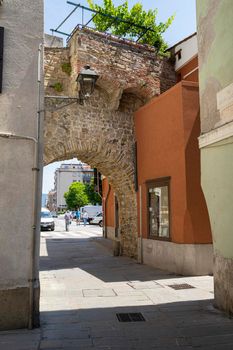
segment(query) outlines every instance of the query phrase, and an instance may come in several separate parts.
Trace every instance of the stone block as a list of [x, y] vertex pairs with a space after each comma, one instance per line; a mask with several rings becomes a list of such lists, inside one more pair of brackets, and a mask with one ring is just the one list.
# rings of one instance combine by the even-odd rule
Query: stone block
[[28, 328], [29, 312], [29, 289], [25, 287], [26, 288], [18, 288], [14, 289], [0, 290], [0, 298], [1, 302], [0, 313], [0, 330], [4, 330], [22, 328]]

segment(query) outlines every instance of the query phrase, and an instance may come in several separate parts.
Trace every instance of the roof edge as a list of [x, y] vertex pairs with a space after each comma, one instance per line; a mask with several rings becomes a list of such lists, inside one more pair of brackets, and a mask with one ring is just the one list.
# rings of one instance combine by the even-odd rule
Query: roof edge
[[194, 33], [188, 36], [176, 43], [172, 46], [165, 50], [165, 52], [172, 50], [174, 48], [184, 42], [188, 40], [198, 34], [196, 33], [198, 32], [194, 32]]

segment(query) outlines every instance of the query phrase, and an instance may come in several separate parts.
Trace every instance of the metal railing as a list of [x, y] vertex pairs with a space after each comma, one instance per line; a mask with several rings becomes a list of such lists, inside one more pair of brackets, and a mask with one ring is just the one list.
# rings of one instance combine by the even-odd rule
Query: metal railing
[[[87, 7], [80, 4], [75, 3], [71, 1], [67, 1], [67, 4], [74, 6], [74, 8], [65, 18], [55, 29], [50, 29], [52, 32], [52, 34], [56, 33], [67, 36], [67, 42], [69, 40], [77, 29], [84, 29], [86, 28], [92, 30], [96, 30], [95, 25], [91, 26], [95, 17], [100, 16], [113, 20], [107, 24], [103, 31], [100, 31], [108, 35], [113, 35], [118, 38], [121, 39], [134, 42], [139, 43], [148, 32], [155, 32], [155, 30], [150, 27], [142, 26], [144, 25], [139, 25], [133, 22], [125, 20], [119, 17], [114, 16]], [[67, 33], [59, 29], [67, 22], [67, 21], [79, 8], [81, 11], [82, 23], [77, 24], [71, 33]], [[114, 23], [114, 25], [117, 23], [123, 23], [127, 25], [126, 31], [133, 27], [134, 28], [138, 29], [138, 33], [133, 38], [126, 35], [116, 35], [111, 32], [111, 28]], [[91, 13], [91, 17], [89, 18], [87, 22], [84, 22], [85, 12]]]

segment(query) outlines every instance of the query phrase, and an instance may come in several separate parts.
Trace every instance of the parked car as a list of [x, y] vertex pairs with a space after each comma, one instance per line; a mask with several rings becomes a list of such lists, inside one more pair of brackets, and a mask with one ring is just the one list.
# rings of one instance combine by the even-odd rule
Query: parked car
[[97, 214], [94, 218], [90, 220], [90, 224], [98, 224], [101, 228], [103, 225], [103, 216], [102, 212], [101, 212]]
[[52, 212], [51, 213], [51, 214], [53, 218], [57, 218], [58, 216], [58, 214], [54, 211]]
[[41, 211], [41, 220], [40, 227], [41, 225], [41, 230], [46, 229], [44, 230], [49, 230], [54, 231], [55, 227], [55, 223], [51, 213], [48, 209], [44, 208], [42, 208]]
[[80, 208], [81, 215], [81, 219], [83, 218], [83, 214], [85, 210], [88, 214], [88, 220], [89, 224], [91, 221], [98, 213], [102, 212], [102, 206], [100, 205], [87, 205], [85, 206]]

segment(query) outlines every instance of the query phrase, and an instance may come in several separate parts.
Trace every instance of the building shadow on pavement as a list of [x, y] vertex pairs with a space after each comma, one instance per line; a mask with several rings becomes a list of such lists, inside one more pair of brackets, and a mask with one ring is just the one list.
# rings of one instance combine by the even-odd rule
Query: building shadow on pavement
[[124, 256], [114, 257], [111, 249], [107, 246], [104, 238], [81, 238], [77, 239], [73, 238], [57, 238], [59, 239], [46, 238], [46, 246], [47, 256], [40, 256], [40, 271], [44, 271], [66, 269], [78, 268], [83, 270], [101, 280], [105, 282], [119, 282], [136, 280], [145, 281], [157, 280], [167, 278], [175, 278], [184, 277], [137, 263], [137, 261]]
[[[127, 350], [134, 349], [147, 350], [152, 349], [167, 350], [180, 349], [185, 350], [190, 349], [213, 350], [220, 349], [224, 350], [233, 349], [233, 321], [212, 307], [212, 300], [198, 300], [189, 302], [170, 303], [155, 305], [140, 306], [82, 309], [41, 312], [41, 324], [42, 330], [41, 349], [48, 349], [102, 349]], [[117, 314], [125, 314], [140, 313], [143, 317], [145, 321], [133, 322], [119, 322]]]
[[[204, 350], [233, 350], [233, 320], [212, 307], [212, 300], [196, 300], [187, 302], [176, 302], [154, 305], [98, 308], [63, 310], [45, 311], [41, 312], [41, 328], [34, 330], [17, 330], [0, 332], [0, 350], [47, 350], [52, 349], [75, 350], [88, 350], [93, 349], [104, 350], [108, 349], [115, 350], [148, 350], [152, 349], [163, 350], [172, 350], [176, 349], [185, 350], [197, 349]], [[116, 314], [134, 314], [139, 312], [145, 321], [133, 322], [120, 322]]]

